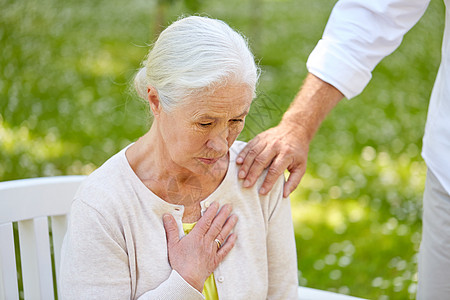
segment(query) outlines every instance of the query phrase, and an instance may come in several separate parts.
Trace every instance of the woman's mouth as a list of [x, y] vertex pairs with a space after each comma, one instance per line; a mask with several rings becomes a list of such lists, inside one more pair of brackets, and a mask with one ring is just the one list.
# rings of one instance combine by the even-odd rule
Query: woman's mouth
[[205, 164], [210, 165], [214, 164], [220, 159], [218, 158], [198, 158], [199, 161]]

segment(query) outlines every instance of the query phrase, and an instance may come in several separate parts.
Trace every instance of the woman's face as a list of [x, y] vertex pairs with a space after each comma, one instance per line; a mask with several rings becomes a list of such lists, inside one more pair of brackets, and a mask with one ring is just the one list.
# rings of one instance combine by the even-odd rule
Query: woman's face
[[172, 111], [167, 113], [161, 110], [160, 114], [156, 118], [161, 135], [164, 149], [170, 160], [178, 166], [196, 174], [204, 174], [218, 167], [217, 163], [227, 155], [229, 149], [244, 127], [245, 118], [249, 111], [252, 100], [252, 90], [247, 86], [242, 84], [236, 85], [230, 84], [215, 90], [213, 93], [197, 96], [192, 96]]

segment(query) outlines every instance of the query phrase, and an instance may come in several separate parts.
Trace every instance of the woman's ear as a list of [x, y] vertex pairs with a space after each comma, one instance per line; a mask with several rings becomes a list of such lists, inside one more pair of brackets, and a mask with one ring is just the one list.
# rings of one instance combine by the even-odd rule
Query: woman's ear
[[149, 102], [150, 108], [152, 112], [153, 116], [158, 117], [162, 109], [162, 108], [157, 90], [153, 87], [152, 86], [148, 86], [147, 89], [148, 100]]

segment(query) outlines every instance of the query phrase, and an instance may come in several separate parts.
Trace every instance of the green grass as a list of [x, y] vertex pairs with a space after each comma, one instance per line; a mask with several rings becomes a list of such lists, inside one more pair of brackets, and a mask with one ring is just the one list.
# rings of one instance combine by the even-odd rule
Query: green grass
[[[259, 88], [259, 95], [240, 139], [247, 140], [263, 130], [276, 125], [298, 90], [306, 74], [305, 61], [319, 39], [335, 1], [329, 0], [169, 1], [158, 5], [157, 1], [76, 0], [0, 0], [0, 180], [69, 174], [87, 174], [124, 146], [147, 131], [149, 124], [146, 107], [129, 92], [129, 83], [160, 27], [161, 19], [165, 26], [182, 14], [197, 12], [224, 20], [247, 36], [263, 71]], [[421, 142], [430, 92], [439, 63], [444, 19], [443, 1], [433, 0], [426, 14], [419, 23], [405, 38], [399, 49], [387, 58], [375, 69], [373, 79], [363, 94], [350, 101], [342, 101], [326, 120], [311, 145], [307, 173], [298, 189], [291, 196], [296, 233], [301, 283], [307, 286], [350, 294], [372, 299], [413, 299], [417, 280], [417, 252], [420, 241], [421, 221], [421, 200], [426, 168], [420, 156]]]

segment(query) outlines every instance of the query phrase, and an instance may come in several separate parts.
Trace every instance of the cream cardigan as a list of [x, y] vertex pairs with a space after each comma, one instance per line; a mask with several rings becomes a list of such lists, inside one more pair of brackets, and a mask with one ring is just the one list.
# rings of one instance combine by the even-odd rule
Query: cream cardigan
[[[167, 256], [167, 244], [162, 219], [163, 214], [170, 213], [176, 218], [181, 236], [184, 235], [181, 223], [184, 207], [167, 203], [147, 189], [132, 170], [125, 156], [125, 148], [111, 158], [84, 181], [73, 201], [68, 229], [63, 245], [60, 274], [60, 286], [63, 299], [203, 299], [203, 296], [170, 267]], [[262, 182], [261, 177], [254, 188], [244, 188], [237, 176], [238, 169], [235, 163], [236, 156], [246, 143], [236, 141], [231, 148], [229, 168], [223, 181], [211, 195], [201, 202], [203, 212], [213, 200], [221, 205], [232, 202], [233, 212], [240, 218], [235, 228], [238, 238], [234, 248], [214, 272], [219, 298], [223, 300], [250, 299], [297, 299], [297, 268], [295, 242], [289, 200], [282, 197], [283, 179], [280, 178], [268, 196], [260, 196], [257, 191]]]

